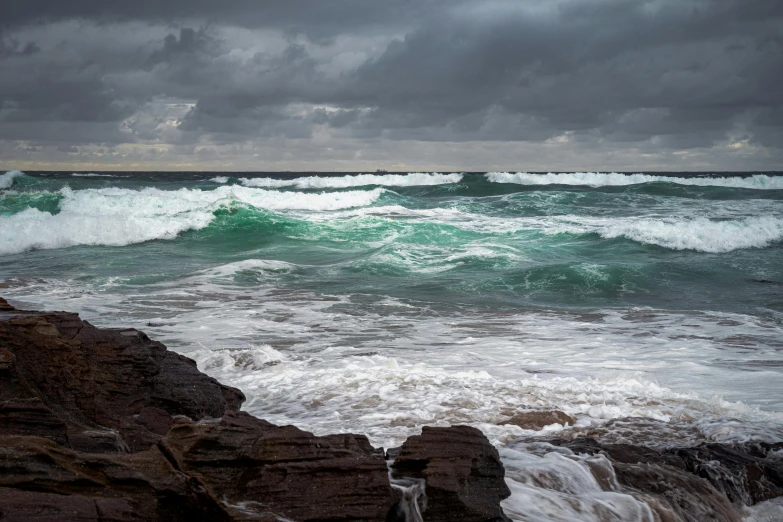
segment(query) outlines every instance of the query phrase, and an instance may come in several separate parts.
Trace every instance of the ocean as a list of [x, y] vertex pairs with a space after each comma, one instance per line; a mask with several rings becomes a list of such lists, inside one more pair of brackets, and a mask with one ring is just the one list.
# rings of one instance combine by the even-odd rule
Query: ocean
[[[74, 311], [97, 326], [135, 327], [197, 361], [200, 369], [247, 394], [244, 410], [278, 424], [293, 424], [320, 435], [347, 431], [366, 434], [375, 446], [394, 447], [425, 425], [469, 424], [482, 430], [500, 450], [513, 494], [503, 505], [512, 520], [538, 508], [541, 520], [568, 520], [573, 506], [612, 506], [620, 520], [643, 520], [637, 499], [615, 493], [611, 497], [578, 478], [584, 463], [518, 450], [520, 437], [584, 435], [659, 447], [714, 441], [783, 440], [783, 174], [561, 173], [423, 173], [401, 174], [277, 173], [10, 173], [0, 174], [0, 294], [17, 307]], [[575, 426], [553, 424], [536, 431], [504, 423], [518, 412], [560, 410], [575, 419]], [[559, 503], [529, 476], [534, 467], [572, 484]]]

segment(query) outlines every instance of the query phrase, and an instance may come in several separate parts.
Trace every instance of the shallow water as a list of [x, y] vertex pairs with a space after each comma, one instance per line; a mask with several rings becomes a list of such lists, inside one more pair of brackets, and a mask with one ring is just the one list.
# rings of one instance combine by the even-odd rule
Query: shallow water
[[[548, 426], [543, 433], [601, 433], [607, 438], [618, 437], [617, 425], [633, 426], [633, 442], [660, 446], [711, 441], [783, 440], [783, 175], [544, 174], [289, 175], [157, 173], [0, 174], [0, 293], [19, 306], [72, 310], [100, 326], [134, 326], [198, 361], [200, 369], [246, 392], [245, 410], [276, 423], [291, 423], [320, 434], [347, 430], [367, 434], [375, 445], [394, 446], [425, 425], [471, 424], [483, 430], [501, 449], [513, 494], [506, 504], [510, 517], [521, 520], [574, 520], [558, 495], [576, 495], [584, 505], [612, 506], [608, 520], [646, 520], [645, 504], [629, 496], [605, 491], [579, 478], [585, 465], [578, 459], [520, 451], [516, 438], [537, 433], [503, 423], [517, 411], [558, 409], [576, 418], [577, 427]], [[577, 488], [563, 493], [524, 478], [538, 465]], [[539, 511], [518, 514], [525, 504]]]

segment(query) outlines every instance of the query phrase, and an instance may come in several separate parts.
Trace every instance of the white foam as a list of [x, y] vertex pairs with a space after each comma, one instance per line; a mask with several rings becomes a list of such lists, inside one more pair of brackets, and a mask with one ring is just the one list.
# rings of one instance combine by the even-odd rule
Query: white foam
[[257, 178], [245, 178], [241, 179], [242, 184], [249, 187], [275, 188], [288, 187], [294, 187], [302, 189], [343, 188], [374, 185], [385, 186], [423, 186], [458, 183], [462, 180], [463, 174], [454, 173], [450, 174], [432, 173], [410, 173], [408, 174], [391, 174], [379, 175], [369, 174], [349, 175], [337, 177], [314, 176], [289, 179]]
[[53, 214], [35, 209], [27, 209], [14, 215], [0, 217], [0, 255], [7, 255], [33, 249], [53, 249], [81, 245], [122, 246], [157, 239], [172, 239], [184, 231], [203, 229], [215, 218], [213, 212], [220, 207], [241, 203], [261, 209], [276, 210], [296, 209], [314, 211], [327, 211], [372, 204], [383, 193], [383, 189], [312, 194], [305, 194], [228, 186], [224, 186], [212, 191], [183, 189], [170, 191], [148, 188], [137, 190], [114, 188], [75, 190], [66, 187], [60, 191], [63, 197], [59, 204], [59, 213]]
[[12, 170], [0, 175], [0, 190], [6, 189], [10, 188], [13, 184], [14, 178], [25, 175], [24, 173], [18, 170]]
[[742, 522], [780, 522], [783, 518], [783, 497], [778, 497], [778, 498], [759, 503], [751, 507], [744, 507], [745, 515]]
[[72, 173], [71, 176], [74, 177], [102, 177], [115, 178], [119, 176], [107, 174], [87, 173]]
[[79, 245], [95, 245], [122, 246], [157, 239], [172, 239], [184, 230], [205, 228], [214, 216], [210, 213], [196, 212], [180, 217], [173, 217], [163, 220], [158, 217], [150, 217], [61, 213], [55, 215], [35, 209], [27, 209], [22, 212], [6, 217], [0, 218], [0, 255], [7, 255], [34, 249], [51, 249], [64, 248]]
[[230, 178], [226, 176], [216, 176], [218, 177], [211, 178], [209, 181], [220, 184], [224, 184], [228, 182]]
[[525, 185], [578, 185], [595, 187], [608, 186], [621, 186], [657, 182], [664, 182], [682, 185], [703, 186], [712, 186], [766, 190], [783, 190], [783, 176], [773, 176], [758, 174], [747, 177], [720, 177], [706, 178], [666, 176], [642, 174], [601, 173], [595, 172], [562, 173], [533, 174], [525, 172], [510, 173], [506, 172], [490, 172], [485, 175], [489, 181], [497, 183], [509, 183]]

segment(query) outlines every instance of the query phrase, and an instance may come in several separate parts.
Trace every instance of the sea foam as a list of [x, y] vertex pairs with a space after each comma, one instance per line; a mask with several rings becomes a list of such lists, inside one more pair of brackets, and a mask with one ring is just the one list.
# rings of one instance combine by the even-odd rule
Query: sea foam
[[485, 175], [488, 180], [495, 183], [509, 183], [525, 185], [568, 185], [598, 187], [607, 186], [620, 186], [659, 182], [696, 186], [710, 186], [766, 190], [783, 190], [783, 176], [773, 176], [758, 174], [748, 177], [716, 177], [712, 178], [700, 177], [681, 177], [640, 174], [603, 173], [591, 172], [534, 174], [524, 172], [511, 173], [505, 172], [490, 172]]
[[0, 175], [0, 190], [10, 188], [13, 184], [14, 178], [25, 175], [24, 173], [18, 170], [12, 170]]
[[351, 175], [336, 177], [313, 176], [290, 179], [256, 178], [245, 178], [241, 179], [242, 184], [249, 187], [275, 188], [286, 187], [294, 187], [302, 189], [337, 188], [344, 188], [375, 185], [382, 186], [424, 186], [457, 183], [462, 180], [463, 174], [454, 173], [450, 174], [432, 173], [411, 173], [403, 175], [395, 174], [378, 175], [370, 174]]

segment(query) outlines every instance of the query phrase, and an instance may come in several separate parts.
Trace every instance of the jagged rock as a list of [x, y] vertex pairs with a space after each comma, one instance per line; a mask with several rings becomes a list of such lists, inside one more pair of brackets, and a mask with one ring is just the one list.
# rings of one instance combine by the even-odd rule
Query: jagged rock
[[552, 411], [540, 411], [520, 412], [516, 414], [508, 420], [501, 423], [503, 425], [515, 425], [527, 430], [539, 430], [547, 426], [554, 424], [568, 425], [573, 426], [575, 422], [574, 418], [561, 411], [554, 410]]
[[450, 428], [424, 427], [421, 435], [408, 438], [401, 448], [392, 466], [395, 476], [421, 478], [425, 480], [426, 505], [422, 514], [425, 522], [456, 521], [474, 522], [507, 521], [499, 503], [511, 494], [504, 480], [504, 470], [497, 451], [479, 430], [466, 426], [455, 426]]
[[[4, 311], [0, 321], [0, 401], [15, 400], [13, 410], [18, 422], [26, 423], [27, 431], [12, 430], [8, 433], [27, 433], [45, 436], [53, 415], [66, 422], [74, 433], [113, 431], [120, 433], [128, 450], [139, 451], [147, 449], [166, 433], [175, 415], [184, 415], [194, 419], [220, 417], [226, 411], [239, 409], [245, 397], [238, 390], [224, 386], [199, 371], [192, 360], [167, 350], [161, 343], [151, 340], [142, 332], [130, 329], [98, 329], [71, 313], [44, 313], [15, 311], [3, 300], [0, 305]], [[98, 443], [92, 448], [82, 436], [80, 450], [100, 451], [119, 446]], [[51, 425], [51, 438], [63, 444], [63, 427]], [[97, 437], [101, 442], [112, 437], [110, 432]], [[41, 427], [32, 426], [40, 415]], [[29, 404], [29, 411], [23, 411], [24, 404]]]

